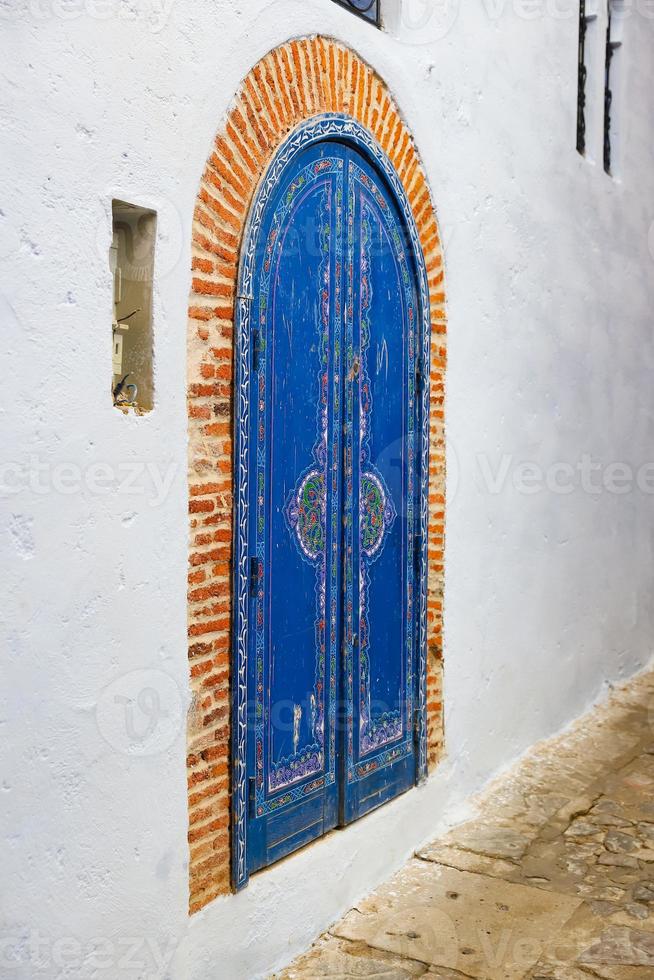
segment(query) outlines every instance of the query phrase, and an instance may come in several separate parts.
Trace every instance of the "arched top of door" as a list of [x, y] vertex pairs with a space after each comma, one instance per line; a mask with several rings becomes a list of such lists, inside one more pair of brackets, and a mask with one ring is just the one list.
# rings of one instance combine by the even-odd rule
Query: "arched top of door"
[[[249, 216], [265, 181], [280, 158], [312, 140], [336, 138], [349, 141], [367, 155], [384, 174], [405, 213], [408, 227], [414, 229], [416, 249], [424, 258], [429, 316], [432, 334], [445, 335], [445, 316], [442, 251], [436, 216], [425, 174], [411, 135], [385, 83], [353, 50], [330, 38], [315, 36], [287, 42], [266, 54], [246, 76], [217, 135], [203, 174], [195, 209], [194, 244], [201, 250], [216, 255], [220, 261], [211, 270], [206, 263], [196, 263], [191, 295], [191, 319], [232, 324], [237, 289], [239, 257]], [[218, 295], [221, 303], [207, 312], [206, 307]]]
[[386, 184], [397, 205], [405, 226], [416, 266], [424, 331], [428, 336], [431, 319], [429, 288], [426, 262], [419, 232], [407, 192], [392, 162], [370, 131], [357, 120], [344, 114], [324, 113], [312, 117], [299, 124], [276, 150], [256, 189], [245, 225], [238, 279], [238, 297], [249, 297], [252, 291], [251, 279], [254, 268], [256, 244], [262, 217], [272, 194], [278, 186], [282, 174], [307, 147], [320, 143], [342, 143], [350, 146], [367, 159]]

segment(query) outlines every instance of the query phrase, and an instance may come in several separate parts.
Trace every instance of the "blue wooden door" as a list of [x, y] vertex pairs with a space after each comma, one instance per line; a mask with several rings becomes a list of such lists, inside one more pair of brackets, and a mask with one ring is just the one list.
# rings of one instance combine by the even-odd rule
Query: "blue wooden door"
[[382, 178], [356, 150], [340, 142], [315, 143], [296, 155], [282, 173], [257, 220], [251, 302], [251, 353], [248, 526], [250, 593], [248, 616], [248, 807], [247, 864], [250, 872], [278, 859], [334, 827], [350, 821], [412, 786], [417, 775], [414, 751], [416, 550], [419, 454], [416, 450], [417, 299], [412, 259], [398, 209]]
[[418, 325], [416, 279], [400, 215], [381, 178], [361, 157], [351, 153], [347, 159], [346, 362], [344, 482], [344, 695], [347, 721], [341, 806], [343, 822], [350, 821], [409, 788], [415, 781], [416, 614], [418, 606], [419, 453], [417, 443]]

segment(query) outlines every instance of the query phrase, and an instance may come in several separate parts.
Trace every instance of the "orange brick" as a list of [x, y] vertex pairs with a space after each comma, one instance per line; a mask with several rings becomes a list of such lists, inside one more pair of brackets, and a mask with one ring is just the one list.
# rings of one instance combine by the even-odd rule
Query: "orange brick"
[[189, 500], [189, 513], [196, 513], [212, 511], [214, 508], [214, 502], [211, 500], [199, 499], [201, 500]]

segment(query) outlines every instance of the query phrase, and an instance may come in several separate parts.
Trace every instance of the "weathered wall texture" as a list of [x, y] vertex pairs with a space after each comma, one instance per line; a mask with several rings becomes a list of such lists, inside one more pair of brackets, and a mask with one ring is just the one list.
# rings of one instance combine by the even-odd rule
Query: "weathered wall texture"
[[230, 854], [230, 648], [232, 576], [231, 552], [233, 503], [232, 476], [234, 309], [239, 254], [249, 203], [272, 154], [297, 123], [326, 111], [347, 114], [369, 129], [392, 161], [406, 191], [420, 236], [428, 277], [432, 331], [430, 446], [430, 523], [428, 561], [428, 748], [430, 763], [436, 764], [442, 742], [442, 708], [441, 685], [444, 501], [444, 413], [445, 326], [443, 256], [429, 189], [411, 136], [382, 80], [350, 49], [325, 37], [311, 37], [285, 43], [265, 56], [247, 75], [218, 133], [204, 171], [194, 213], [191, 299], [189, 311], [189, 488], [190, 492], [189, 649], [192, 697], [189, 719], [190, 910], [196, 911], [217, 895], [229, 890]]
[[[0, 970], [23, 980], [41, 976], [126, 976], [129, 937], [137, 937], [140, 974], [181, 980], [254, 980], [289, 958], [458, 815], [468, 795], [533, 742], [570, 722], [610, 680], [628, 676], [651, 657], [654, 631], [652, 497], [633, 481], [624, 493], [611, 490], [610, 463], [639, 467], [652, 459], [654, 407], [653, 261], [654, 169], [651, 164], [651, 121], [654, 117], [654, 21], [635, 10], [623, 26], [623, 91], [613, 107], [621, 122], [618, 180], [608, 179], [601, 168], [601, 127], [588, 136], [594, 164], [575, 153], [578, 3], [434, 3], [406, 0], [397, 36], [370, 27], [330, 0], [132, 0], [14, 0], [0, 3], [3, 61], [0, 262], [3, 375], [0, 387], [0, 558], [3, 571], [0, 706], [0, 841], [2, 864], [0, 955], [15, 949], [18, 966]], [[415, 140], [438, 214], [447, 281], [447, 530], [444, 629], [445, 754], [427, 784], [256, 876], [242, 893], [220, 896], [190, 917], [186, 715], [190, 700], [188, 648], [187, 318], [192, 276], [192, 217], [211, 142], [251, 67], [291, 37], [336, 37], [382, 78]], [[112, 292], [108, 265], [112, 196], [158, 211], [153, 303], [155, 406], [146, 417], [127, 418], [112, 408], [109, 394]], [[519, 466], [536, 462], [548, 476], [525, 494]], [[572, 493], [556, 492], [557, 462], [574, 467]], [[597, 107], [604, 97], [600, 55], [588, 83]], [[197, 547], [219, 552], [207, 571], [228, 559], [221, 540]], [[72, 940], [65, 970], [57, 940]], [[602, 4], [595, 37], [606, 29]], [[194, 305], [223, 305], [205, 296]]]

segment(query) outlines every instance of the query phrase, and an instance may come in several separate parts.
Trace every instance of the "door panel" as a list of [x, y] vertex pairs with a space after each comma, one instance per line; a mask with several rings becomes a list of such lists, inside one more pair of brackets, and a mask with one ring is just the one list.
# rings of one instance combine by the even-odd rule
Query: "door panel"
[[346, 326], [350, 364], [346, 394], [351, 451], [346, 453], [346, 552], [353, 571], [346, 570], [346, 697], [348, 705], [347, 776], [343, 790], [343, 821], [352, 820], [415, 784], [416, 773], [413, 718], [415, 642], [414, 627], [416, 503], [417, 482], [415, 441], [416, 429], [415, 366], [417, 303], [412, 266], [404, 241], [400, 216], [378, 175], [359, 157], [348, 158], [348, 313]]
[[250, 745], [250, 871], [267, 864], [333, 827], [337, 819], [335, 703], [339, 628], [338, 613], [340, 574], [337, 518], [341, 508], [338, 460], [340, 456], [338, 365], [340, 317], [336, 267], [344, 164], [342, 147], [322, 144], [301, 154], [279, 184], [262, 225], [253, 302], [256, 322], [253, 373], [257, 394], [251, 434], [256, 469], [250, 500], [250, 541], [254, 543], [249, 689], [253, 706]]
[[298, 153], [283, 172], [262, 214], [257, 235], [251, 314], [253, 355], [250, 406], [248, 527], [250, 582], [248, 642], [248, 868], [250, 872], [275, 861], [337, 825], [348, 823], [413, 785], [417, 776], [414, 744], [416, 555], [418, 474], [416, 379], [417, 302], [413, 264], [399, 212], [382, 178], [355, 150], [341, 143], [321, 142]]

